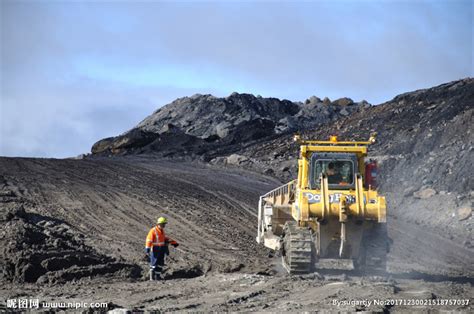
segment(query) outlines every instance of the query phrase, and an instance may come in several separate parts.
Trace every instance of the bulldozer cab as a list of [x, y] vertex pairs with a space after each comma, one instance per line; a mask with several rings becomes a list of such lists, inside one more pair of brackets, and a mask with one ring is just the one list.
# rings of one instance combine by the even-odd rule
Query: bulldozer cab
[[314, 153], [310, 160], [310, 190], [320, 190], [320, 178], [323, 173], [328, 177], [328, 190], [341, 190], [354, 189], [355, 185], [354, 177], [357, 172], [357, 158], [356, 154], [342, 153], [326, 153], [320, 154]]

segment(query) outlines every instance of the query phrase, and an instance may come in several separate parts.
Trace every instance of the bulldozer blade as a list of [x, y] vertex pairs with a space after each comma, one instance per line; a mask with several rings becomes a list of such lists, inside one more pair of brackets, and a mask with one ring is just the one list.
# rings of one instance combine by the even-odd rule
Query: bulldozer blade
[[281, 240], [279, 236], [274, 235], [271, 231], [268, 231], [264, 233], [264, 245], [269, 248], [276, 251], [280, 249], [280, 244]]
[[331, 259], [325, 258], [327, 259], [319, 259], [315, 264], [315, 268], [318, 269], [325, 269], [344, 270], [353, 270], [354, 268], [354, 264], [352, 259]]

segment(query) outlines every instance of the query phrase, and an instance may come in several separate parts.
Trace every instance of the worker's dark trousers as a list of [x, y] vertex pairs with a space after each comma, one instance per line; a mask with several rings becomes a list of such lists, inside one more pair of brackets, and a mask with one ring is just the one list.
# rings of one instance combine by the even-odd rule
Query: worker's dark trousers
[[150, 255], [150, 272], [151, 272], [155, 273], [153, 277], [158, 280], [163, 269], [165, 261], [165, 255], [166, 255], [168, 251], [168, 247], [166, 246], [153, 246], [152, 251]]

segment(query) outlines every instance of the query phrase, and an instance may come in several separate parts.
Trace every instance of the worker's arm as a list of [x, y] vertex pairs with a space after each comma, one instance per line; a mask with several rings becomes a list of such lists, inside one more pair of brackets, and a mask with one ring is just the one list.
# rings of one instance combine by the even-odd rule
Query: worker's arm
[[154, 235], [153, 229], [151, 229], [148, 234], [146, 239], [145, 248], [146, 253], [149, 254], [151, 250], [153, 241]]
[[166, 237], [166, 240], [165, 240], [167, 244], [171, 244], [172, 246], [176, 247], [180, 244], [178, 242], [170, 238]]

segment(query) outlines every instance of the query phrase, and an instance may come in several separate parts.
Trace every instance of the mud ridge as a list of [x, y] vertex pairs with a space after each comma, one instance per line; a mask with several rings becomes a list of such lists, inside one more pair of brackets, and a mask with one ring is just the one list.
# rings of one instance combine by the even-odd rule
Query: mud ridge
[[4, 225], [1, 241], [3, 242], [2, 251], [2, 279], [19, 283], [23, 282], [49, 284], [63, 283], [87, 277], [113, 275], [125, 278], [137, 278], [141, 276], [141, 268], [136, 265], [117, 260], [113, 257], [103, 255], [92, 248], [84, 244], [85, 235], [75, 230], [70, 225], [59, 219], [49, 217], [38, 214], [26, 212], [23, 205], [15, 205], [2, 208], [2, 221]]

